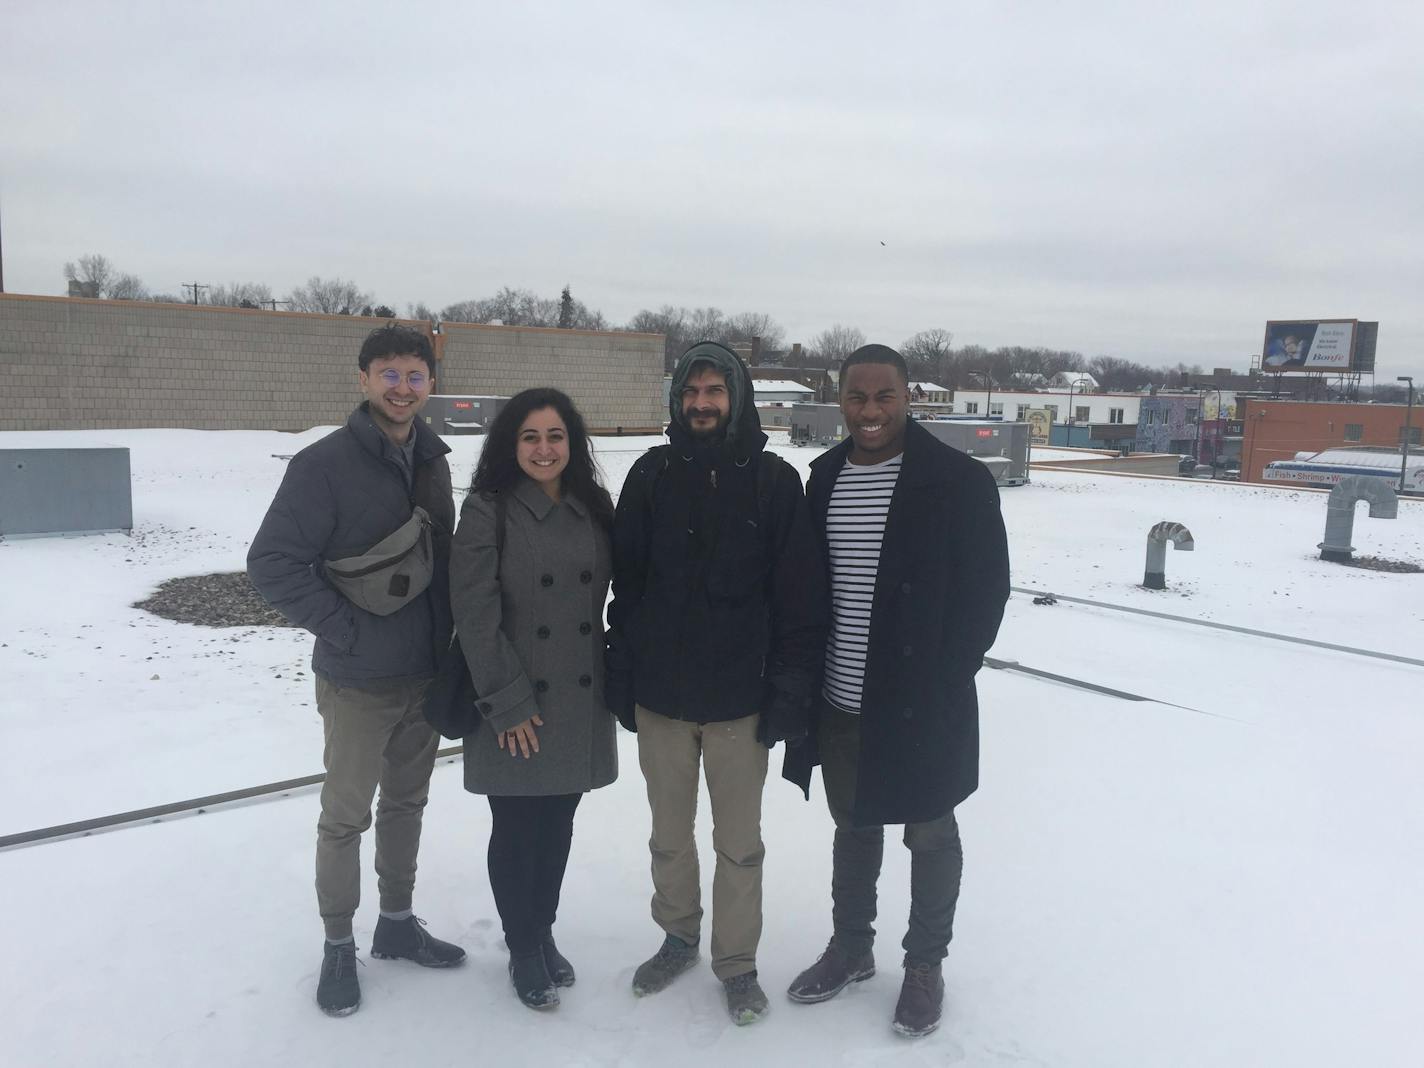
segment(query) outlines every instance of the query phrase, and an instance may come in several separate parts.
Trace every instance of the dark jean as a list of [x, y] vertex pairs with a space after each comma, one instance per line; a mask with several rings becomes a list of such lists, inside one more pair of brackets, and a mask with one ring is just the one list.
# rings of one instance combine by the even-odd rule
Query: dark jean
[[535, 951], [554, 924], [571, 844], [574, 815], [583, 794], [540, 796], [488, 796], [492, 819], [488, 853], [489, 878], [508, 947], [512, 955], [525, 955]]
[[[875, 939], [874, 921], [877, 913], [877, 883], [883, 858], [884, 825], [856, 825], [853, 818], [862, 717], [823, 703], [818, 734], [822, 774], [828, 805], [835, 824], [832, 885], [834, 940], [851, 957], [870, 953]], [[937, 964], [946, 956], [959, 894], [963, 863], [962, 846], [953, 809], [934, 821], [904, 824], [904, 842], [911, 852], [911, 900], [908, 930], [901, 945], [908, 956], [920, 961]]]

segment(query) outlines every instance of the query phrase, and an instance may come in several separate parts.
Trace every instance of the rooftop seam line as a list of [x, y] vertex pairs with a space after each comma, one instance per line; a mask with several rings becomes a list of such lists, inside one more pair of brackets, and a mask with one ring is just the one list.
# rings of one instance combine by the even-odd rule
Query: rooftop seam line
[[1150, 610], [1080, 598], [1048, 591], [1010, 586], [1013, 592], [1035, 596], [1052, 596], [1060, 601], [1135, 614], [1286, 642], [1405, 664], [1409, 666], [1424, 668], [1424, 660], [1388, 653], [1370, 650], [1250, 628], [1198, 619]]

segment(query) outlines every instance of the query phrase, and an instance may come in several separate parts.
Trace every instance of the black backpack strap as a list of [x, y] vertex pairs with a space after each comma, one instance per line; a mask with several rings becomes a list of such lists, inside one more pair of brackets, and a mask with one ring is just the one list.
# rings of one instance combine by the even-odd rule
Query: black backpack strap
[[763, 531], [770, 532], [771, 501], [775, 491], [775, 484], [779, 465], [783, 462], [779, 456], [768, 451], [763, 451], [760, 456], [756, 479], [758, 514], [758, 521]]

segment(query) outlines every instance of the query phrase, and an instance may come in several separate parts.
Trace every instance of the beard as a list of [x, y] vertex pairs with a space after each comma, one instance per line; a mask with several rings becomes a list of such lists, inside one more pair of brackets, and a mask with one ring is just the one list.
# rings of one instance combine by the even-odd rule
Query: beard
[[[690, 434], [700, 440], [708, 440], [724, 436], [731, 417], [714, 409], [709, 410], [692, 410], [683, 414]], [[711, 416], [715, 421], [710, 427], [706, 426], [699, 427], [693, 425], [692, 420], [694, 416]]]

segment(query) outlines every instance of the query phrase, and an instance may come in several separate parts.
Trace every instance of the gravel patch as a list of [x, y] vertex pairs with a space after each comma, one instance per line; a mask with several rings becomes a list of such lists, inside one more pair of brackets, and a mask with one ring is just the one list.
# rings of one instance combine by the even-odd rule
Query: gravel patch
[[1342, 562], [1349, 566], [1362, 569], [1391, 573], [1419, 573], [1424, 572], [1424, 567], [1410, 562], [1393, 560], [1372, 556], [1354, 556], [1350, 560]]
[[286, 619], [264, 601], [245, 572], [236, 572], [184, 577], [166, 581], [148, 598], [135, 603], [134, 607], [172, 621], [212, 627], [257, 626], [293, 627]]

